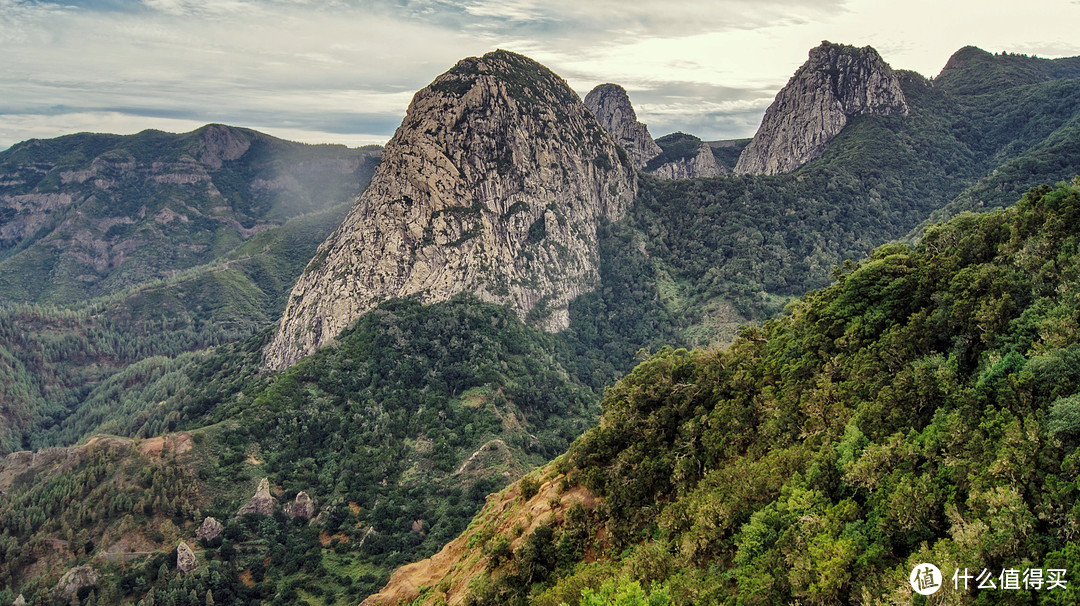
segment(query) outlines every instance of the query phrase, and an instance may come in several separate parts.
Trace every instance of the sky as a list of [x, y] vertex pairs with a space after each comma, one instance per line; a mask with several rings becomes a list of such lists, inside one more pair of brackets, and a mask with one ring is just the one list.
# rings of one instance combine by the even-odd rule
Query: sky
[[149, 128], [183, 133], [212, 122], [252, 128], [293, 141], [358, 145], [386, 142], [400, 123], [413, 94], [462, 58], [502, 48], [528, 55], [560, 74], [582, 97], [596, 84], [613, 82], [623, 85], [654, 137], [681, 130], [708, 140], [751, 137], [773, 97], [821, 40], [876, 48], [890, 66], [934, 77], [953, 52], [966, 45], [1043, 57], [1079, 56], [1080, 0], [948, 0], [704, 0], [693, 2], [653, 0], [0, 0], [0, 150], [28, 138], [48, 138], [76, 132], [133, 133]]

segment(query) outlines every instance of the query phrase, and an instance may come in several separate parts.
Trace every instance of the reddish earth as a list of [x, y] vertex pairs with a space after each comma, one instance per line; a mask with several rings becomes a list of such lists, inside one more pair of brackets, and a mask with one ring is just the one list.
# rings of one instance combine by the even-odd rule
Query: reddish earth
[[[410, 603], [420, 596], [420, 587], [440, 587], [429, 593], [424, 605], [437, 599], [450, 606], [462, 605], [468, 596], [468, 583], [486, 569], [487, 559], [481, 555], [483, 544], [468, 547], [469, 538], [482, 529], [490, 529], [503, 536], [512, 537], [511, 548], [516, 549], [542, 524], [554, 521], [561, 523], [566, 510], [576, 502], [589, 509], [596, 508], [598, 498], [582, 486], [576, 486], [564, 492], [558, 492], [563, 476], [559, 475], [543, 483], [537, 493], [525, 502], [520, 499], [520, 481], [499, 493], [488, 497], [488, 501], [471, 530], [459, 536], [430, 558], [400, 567], [380, 592], [365, 599], [361, 606], [397, 606]], [[525, 530], [518, 535], [515, 529], [519, 525]]]
[[167, 452], [171, 452], [177, 454], [182, 454], [191, 450], [193, 443], [191, 436], [183, 433], [178, 433], [143, 440], [138, 447], [140, 452], [144, 455], [161, 457]]

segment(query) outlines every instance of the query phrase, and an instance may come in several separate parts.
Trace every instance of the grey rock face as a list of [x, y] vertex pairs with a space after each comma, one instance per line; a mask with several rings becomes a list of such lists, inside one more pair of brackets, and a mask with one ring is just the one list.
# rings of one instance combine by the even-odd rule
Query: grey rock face
[[275, 499], [270, 495], [268, 479], [264, 477], [258, 485], [255, 495], [244, 505], [238, 510], [238, 515], [242, 515], [250, 513], [256, 513], [262, 515], [271, 515], [276, 505]]
[[12, 603], [11, 606], [25, 606], [26, 602], [24, 596], [20, 593]]
[[679, 179], [720, 176], [729, 172], [717, 162], [709, 145], [693, 135], [677, 132], [660, 138], [657, 142], [664, 152], [650, 161], [644, 170], [660, 178], [667, 179]]
[[287, 506], [286, 511], [292, 518], [301, 517], [309, 520], [314, 514], [314, 502], [308, 493], [301, 491], [296, 496], [294, 501]]
[[646, 125], [638, 121], [625, 89], [618, 85], [609, 83], [596, 86], [585, 98], [584, 103], [600, 124], [629, 155], [635, 168], [643, 169], [649, 161], [660, 154], [663, 150], [652, 138]]
[[864, 114], [908, 114], [908, 106], [896, 75], [872, 47], [862, 48], [825, 42], [810, 51], [809, 59], [799, 68], [768, 109], [754, 138], [742, 153], [735, 168], [735, 173], [774, 174], [789, 172], [822, 155], [827, 143], [842, 130], [851, 118]]
[[701, 143], [696, 154], [661, 164], [658, 168], [650, 171], [653, 175], [663, 179], [682, 179], [719, 176], [728, 173], [725, 169], [717, 163], [714, 155], [706, 143]]
[[100, 577], [96, 570], [89, 566], [84, 565], [70, 569], [61, 577], [53, 591], [54, 595], [63, 599], [69, 599], [77, 593], [79, 589], [96, 585]]
[[415, 95], [402, 124], [388, 144], [371, 183], [337, 231], [323, 243], [293, 290], [278, 330], [264, 353], [268, 368], [283, 369], [331, 340], [357, 317], [386, 299], [420, 293], [425, 304], [443, 301], [467, 291], [485, 302], [506, 305], [531, 324], [552, 332], [569, 326], [568, 302], [599, 284], [597, 222], [621, 218], [636, 195], [636, 176], [632, 166], [574, 92], [558, 76], [529, 59], [503, 50], [464, 60]]
[[197, 538], [209, 541], [220, 536], [224, 529], [223, 525], [213, 517], [207, 516], [196, 533]]
[[177, 548], [177, 569], [183, 574], [187, 574], [197, 568], [198, 563], [193, 552], [185, 542], [181, 541]]

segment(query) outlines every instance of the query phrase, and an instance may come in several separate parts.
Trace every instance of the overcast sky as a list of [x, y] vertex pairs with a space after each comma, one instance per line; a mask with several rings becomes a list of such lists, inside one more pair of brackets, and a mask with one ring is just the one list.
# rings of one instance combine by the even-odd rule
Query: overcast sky
[[250, 127], [291, 140], [353, 144], [384, 143], [401, 121], [412, 95], [461, 58], [503, 48], [529, 55], [562, 75], [582, 96], [598, 83], [615, 82], [626, 87], [642, 121], [656, 137], [681, 129], [709, 140], [751, 136], [776, 92], [821, 40], [874, 46], [891, 66], [935, 76], [952, 53], [964, 45], [1050, 57], [1080, 55], [1080, 0], [903, 0], [721, 0], [690, 2], [665, 0], [177, 0], [0, 0], [0, 150], [29, 137], [52, 137], [80, 131], [132, 133], [149, 127], [181, 133], [211, 122]]

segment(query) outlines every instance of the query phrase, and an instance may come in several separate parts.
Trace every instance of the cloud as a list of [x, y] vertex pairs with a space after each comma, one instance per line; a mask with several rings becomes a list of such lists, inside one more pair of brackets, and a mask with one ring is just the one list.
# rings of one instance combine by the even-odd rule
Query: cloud
[[[453, 32], [418, 23], [403, 22], [378, 14], [359, 14], [354, 8], [340, 14], [321, 4], [316, 10], [294, 3], [276, 5], [269, 2], [242, 15], [208, 19], [205, 11], [234, 11], [244, 3], [194, 0], [149, 0], [140, 7], [95, 4], [90, 8], [0, 0], [0, 53], [12, 59], [0, 74], [0, 149], [41, 131], [27, 126], [32, 115], [61, 124], [57, 116], [66, 113], [109, 116], [108, 124], [116, 124], [115, 114], [208, 122], [216, 121], [248, 126], [305, 125], [324, 133], [382, 133], [385, 141], [397, 126], [413, 93], [453, 64], [444, 57], [460, 57], [487, 49]], [[404, 43], [409, 52], [399, 52]]]
[[[627, 87], [640, 115], [656, 133], [684, 130], [708, 138], [744, 136], [755, 128], [766, 105], [821, 39], [876, 47], [893, 67], [935, 74], [951, 53], [964, 44], [1050, 56], [1080, 53], [1071, 26], [1080, 16], [1076, 3], [1030, 0], [1021, 7], [1003, 0], [945, 3], [930, 0], [884, 3], [874, 0], [701, 0], [697, 2], [591, 0], [0, 0], [0, 52], [6, 61], [0, 73], [0, 148], [54, 128], [57, 136], [74, 127], [99, 131], [121, 124], [186, 124], [217, 121], [263, 129], [285, 129], [306, 141], [316, 136], [391, 136], [413, 94], [460, 59], [502, 47], [526, 54], [549, 66], [582, 95], [598, 83], [612, 81]], [[100, 128], [89, 122], [94, 115], [103, 119]]]

